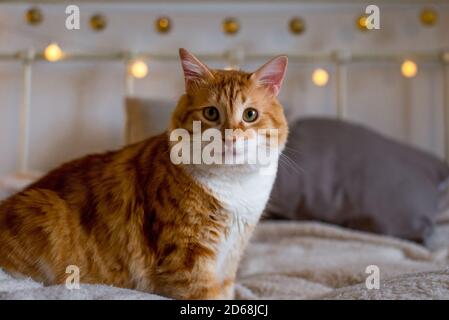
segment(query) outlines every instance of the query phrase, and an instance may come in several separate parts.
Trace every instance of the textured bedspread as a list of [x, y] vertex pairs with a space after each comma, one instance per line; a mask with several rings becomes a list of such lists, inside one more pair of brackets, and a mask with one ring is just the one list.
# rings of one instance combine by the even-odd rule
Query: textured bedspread
[[[423, 274], [396, 278], [395, 277], [418, 272], [444, 270], [449, 263], [447, 247], [440, 246], [438, 250], [431, 251], [420, 245], [392, 238], [354, 231], [319, 223], [269, 222], [259, 226], [251, 244], [248, 248], [239, 270], [239, 283], [237, 287], [237, 297], [243, 299], [309, 299], [325, 297], [330, 298], [430, 298], [449, 298], [449, 270], [427, 276]], [[371, 265], [378, 266], [380, 275], [380, 289], [368, 290], [365, 285], [366, 278], [371, 274], [366, 274], [366, 268]], [[414, 288], [418, 278], [429, 284]], [[439, 229], [435, 235], [441, 238], [440, 233], [447, 231]]]
[[[392, 238], [353, 231], [320, 223], [290, 222], [264, 222], [260, 224], [245, 255], [240, 267], [236, 289], [236, 298], [241, 299], [420, 299], [449, 299], [448, 245], [444, 241], [449, 233], [449, 228], [445, 227], [437, 230], [438, 249], [430, 250], [416, 244]], [[40, 284], [28, 279], [23, 280], [15, 279], [0, 271], [0, 299], [161, 299], [161, 297], [136, 291], [97, 285], [82, 285], [79, 290], [69, 290], [62, 286], [44, 287]], [[380, 289], [368, 290], [364, 284], [368, 275], [365, 271], [368, 265], [378, 266], [380, 274]]]

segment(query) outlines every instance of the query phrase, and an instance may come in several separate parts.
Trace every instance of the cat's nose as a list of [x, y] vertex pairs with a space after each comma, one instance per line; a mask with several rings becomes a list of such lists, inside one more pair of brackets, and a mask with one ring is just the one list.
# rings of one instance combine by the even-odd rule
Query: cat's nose
[[245, 138], [245, 133], [235, 132], [231, 134], [227, 134], [223, 135], [223, 140], [224, 142], [229, 141], [234, 143], [238, 140], [244, 140]]

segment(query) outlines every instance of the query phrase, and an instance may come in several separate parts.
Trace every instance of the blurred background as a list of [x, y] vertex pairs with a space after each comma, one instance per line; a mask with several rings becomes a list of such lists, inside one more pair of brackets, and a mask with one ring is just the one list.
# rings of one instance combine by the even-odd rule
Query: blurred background
[[[184, 81], [177, 51], [182, 46], [213, 68], [239, 68], [252, 72], [276, 54], [289, 55], [289, 66], [280, 97], [285, 109], [291, 132], [286, 150], [280, 157], [278, 173], [264, 217], [298, 221], [262, 221], [241, 264], [236, 293], [238, 298], [288, 299], [307, 298], [328, 294], [330, 298], [358, 299], [381, 298], [394, 299], [449, 298], [449, 228], [449, 0], [276, 0], [216, 0], [40, 1], [0, 0], [0, 199], [19, 191], [38, 176], [66, 161], [91, 153], [120, 148], [124, 145], [163, 131], [179, 96], [184, 92]], [[433, 270], [446, 270], [385, 282], [385, 292], [364, 290], [370, 266], [379, 266], [383, 279], [409, 273]], [[372, 15], [378, 9], [379, 29], [369, 29]], [[69, 30], [65, 24], [74, 25], [79, 12], [79, 29]], [[8, 288], [23, 287], [6, 282]], [[366, 13], [369, 4], [376, 10]], [[311, 115], [325, 119], [305, 119]], [[61, 296], [60, 290], [52, 298]]]
[[[239, 67], [246, 70], [254, 69], [270, 56], [283, 53], [290, 56], [289, 70], [281, 96], [290, 120], [309, 115], [341, 116], [367, 125], [387, 135], [429, 151], [444, 158], [444, 92], [449, 89], [445, 87], [443, 53], [449, 50], [449, 1], [394, 0], [373, 2], [363, 1], [300, 0], [260, 1], [253, 0], [233, 1], [143, 1], [3, 1], [0, 7], [0, 176], [17, 170], [20, 144], [20, 114], [24, 99], [23, 56], [27, 50], [34, 50], [36, 58], [32, 63], [29, 115], [29, 169], [45, 171], [65, 161], [88, 153], [121, 147], [124, 142], [123, 134], [125, 123], [124, 98], [127, 93], [138, 97], [176, 100], [183, 91], [183, 79], [177, 56], [177, 48], [184, 47], [205, 60], [212, 67]], [[380, 30], [368, 30], [361, 19], [368, 4], [376, 4], [380, 10]], [[80, 30], [67, 30], [65, 23], [68, 16], [66, 9], [69, 4], [78, 6], [80, 10]], [[134, 55], [145, 63], [148, 69], [139, 80], [128, 72]], [[40, 56], [52, 42], [62, 50], [60, 61], [50, 62]], [[412, 73], [405, 77], [401, 64], [408, 59], [412, 62], [404, 67]]]

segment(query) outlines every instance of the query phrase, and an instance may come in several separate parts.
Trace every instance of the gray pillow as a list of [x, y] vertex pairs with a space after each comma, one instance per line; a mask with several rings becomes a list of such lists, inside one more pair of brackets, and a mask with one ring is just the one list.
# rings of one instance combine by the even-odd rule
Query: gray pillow
[[443, 162], [427, 153], [394, 141], [359, 125], [332, 119], [320, 118], [311, 118], [297, 121], [291, 126], [285, 154], [289, 159], [281, 157], [278, 174], [267, 209], [268, 216], [280, 218], [318, 220], [351, 228], [394, 236], [417, 241], [424, 241], [432, 232], [440, 196], [449, 174], [449, 167]]

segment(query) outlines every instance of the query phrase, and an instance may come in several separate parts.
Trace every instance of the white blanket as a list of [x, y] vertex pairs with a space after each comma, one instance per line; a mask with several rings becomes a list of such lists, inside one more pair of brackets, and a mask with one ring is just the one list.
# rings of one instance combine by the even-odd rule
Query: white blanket
[[[263, 222], [259, 225], [240, 266], [236, 288], [236, 298], [241, 299], [402, 299], [449, 299], [449, 284], [448, 253], [447, 247], [442, 246], [437, 250], [431, 251], [420, 245], [384, 236], [379, 236], [318, 223], [288, 221], [290, 222]], [[0, 270], [0, 299], [164, 299], [156, 295], [130, 290], [101, 285], [81, 285], [80, 289], [69, 290], [63, 285], [46, 287], [29, 279], [15, 279]], [[364, 272], [369, 265], [379, 266], [380, 276], [380, 289], [368, 290], [364, 284], [368, 274]]]
[[[396, 286], [396, 280], [387, 280], [402, 275], [425, 271], [443, 270], [448, 264], [448, 252], [446, 247], [431, 251], [422, 246], [398, 239], [359, 232], [320, 223], [304, 222], [265, 222], [259, 225], [239, 269], [239, 282], [237, 288], [237, 297], [243, 299], [307, 299], [325, 297], [344, 298], [351, 295], [351, 286], [361, 284], [356, 288], [352, 298], [366, 298], [375, 292], [382, 297], [382, 290]], [[380, 273], [380, 290], [368, 290], [365, 285], [366, 278], [370, 275], [365, 272], [369, 265], [378, 266]], [[404, 278], [397, 278], [400, 283], [394, 290], [397, 298], [408, 298], [411, 294], [409, 286], [403, 286]], [[433, 278], [429, 277], [429, 282], [437, 293], [442, 288], [448, 288], [446, 283], [433, 283]], [[342, 287], [348, 290], [343, 297], [337, 294]], [[410, 281], [415, 281], [415, 276], [411, 276]], [[426, 293], [426, 297], [432, 293]]]

